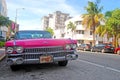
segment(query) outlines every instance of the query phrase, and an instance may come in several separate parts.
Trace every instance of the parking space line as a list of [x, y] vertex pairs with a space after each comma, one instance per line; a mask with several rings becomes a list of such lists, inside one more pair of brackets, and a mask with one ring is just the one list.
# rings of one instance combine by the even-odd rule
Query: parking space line
[[91, 62], [90, 61], [82, 60], [79, 59], [78, 61], [90, 64], [96, 66], [96, 67], [105, 68], [109, 70], [114, 71], [120, 73], [120, 70], [110, 67], [109, 67], [102, 65]]

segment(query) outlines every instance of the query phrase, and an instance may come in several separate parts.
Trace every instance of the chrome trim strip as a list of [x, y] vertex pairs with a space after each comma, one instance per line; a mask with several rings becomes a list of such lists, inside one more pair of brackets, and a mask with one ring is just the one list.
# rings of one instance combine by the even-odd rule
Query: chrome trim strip
[[16, 46], [16, 40], [14, 38], [13, 45]]
[[60, 57], [54, 57], [53, 60], [56, 61], [61, 61], [66, 60], [66, 57], [64, 56]]
[[7, 56], [19, 56], [29, 54], [46, 54], [57, 53], [61, 53], [65, 52], [63, 53], [70, 52], [74, 52], [74, 50], [68, 50], [70, 51], [66, 50], [63, 50], [61, 51], [49, 52], [45, 52], [33, 53], [23, 53], [19, 54], [21, 53], [17, 54], [7, 54]]
[[[20, 57], [18, 58], [8, 58], [7, 61], [11, 60], [13, 62], [9, 65], [15, 64], [13, 65], [17, 65], [16, 60], [19, 59], [23, 59], [23, 63], [20, 64], [25, 64], [34, 63], [32, 64], [37, 63], [41, 64], [40, 63], [40, 59], [39, 58], [35, 59], [24, 59]], [[53, 62], [55, 62], [67, 60], [74, 60], [78, 58], [78, 55], [76, 54], [67, 54], [69, 55], [58, 57], [53, 57]], [[9, 63], [9, 62], [8, 61], [8, 63]]]
[[28, 47], [24, 49], [28, 49], [39, 48], [60, 48], [58, 47], [65, 48], [62, 46], [47, 46], [43, 47]]
[[24, 61], [38, 61], [40, 59], [24, 59]]

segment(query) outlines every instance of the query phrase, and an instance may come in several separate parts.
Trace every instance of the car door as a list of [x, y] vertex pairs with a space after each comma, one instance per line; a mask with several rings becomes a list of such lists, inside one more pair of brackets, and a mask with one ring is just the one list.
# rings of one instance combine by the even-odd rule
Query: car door
[[81, 44], [80, 47], [81, 50], [85, 49], [84, 48], [84, 44]]
[[95, 45], [95, 52], [98, 52], [99, 50], [99, 45]]
[[96, 52], [96, 48], [97, 50], [96, 45], [92, 47], [92, 51], [95, 52]]

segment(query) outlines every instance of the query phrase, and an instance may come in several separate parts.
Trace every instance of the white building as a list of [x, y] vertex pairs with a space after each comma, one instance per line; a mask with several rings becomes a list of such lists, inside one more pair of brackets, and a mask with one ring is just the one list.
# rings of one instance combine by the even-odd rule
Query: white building
[[47, 15], [49, 16], [44, 16], [42, 19], [42, 26], [44, 30], [48, 27], [51, 27], [54, 31], [54, 37], [57, 38], [64, 38], [65, 31], [64, 33], [65, 25], [65, 21], [71, 18], [69, 15], [70, 14], [63, 13], [59, 11], [57, 11], [52, 14]]
[[7, 17], [7, 10], [6, 1], [4, 0], [0, 0], [0, 15], [2, 15], [6, 17]]
[[[92, 30], [88, 29], [84, 26], [83, 27], [82, 22], [83, 18], [82, 20], [81, 16], [77, 16], [75, 17], [70, 19], [65, 22], [66, 27], [65, 30], [65, 37], [63, 38], [72, 38], [77, 40], [78, 42], [78, 44], [84, 43], [89, 44], [93, 44], [93, 35]], [[71, 22], [75, 24], [76, 25], [76, 29], [74, 33], [71, 33], [73, 32], [69, 29], [68, 31], [67, 26], [69, 23], [70, 22]], [[106, 37], [102, 38], [97, 35], [96, 36], [96, 44], [101, 43], [103, 42], [101, 41], [107, 42], [107, 38]]]
[[[65, 22], [66, 27], [65, 30], [66, 34], [65, 32], [65, 38], [69, 38], [76, 39], [78, 42], [78, 44], [85, 43], [92, 43], [93, 40], [92, 31], [90, 31], [90, 30], [85, 28], [81, 23], [82, 22], [82, 18], [80, 16], [76, 16], [76, 17], [70, 19]], [[70, 29], [68, 31], [67, 26], [69, 23], [70, 22], [71, 22], [75, 24], [76, 25], [76, 29], [74, 33], [72, 33]], [[72, 35], [73, 35], [73, 36], [72, 37]]]
[[[52, 14], [47, 15], [49, 16], [44, 16], [42, 19], [42, 26], [44, 30], [48, 27], [51, 27], [54, 31], [54, 37], [57, 38], [70, 38], [74, 39], [78, 41], [78, 44], [85, 43], [89, 44], [93, 44], [93, 34], [92, 30], [88, 29], [84, 26], [83, 27], [82, 22], [83, 18], [82, 20], [81, 16], [77, 16], [73, 18], [70, 17], [69, 14], [63, 13], [59, 11], [57, 11]], [[112, 39], [111, 39], [108, 41], [106, 34], [103, 38], [98, 36], [97, 34], [96, 36], [96, 44], [100, 43], [104, 42], [102, 43], [107, 43], [112, 41]], [[67, 29], [67, 25], [68, 25], [70, 21], [74, 23], [76, 25], [76, 29], [74, 33], [72, 33], [72, 31]]]
[[[0, 15], [7, 17], [7, 8], [6, 1], [4, 0], [0, 0]], [[8, 30], [9, 29], [5, 26], [0, 26], [0, 36], [2, 36], [6, 38], [6, 33]]]

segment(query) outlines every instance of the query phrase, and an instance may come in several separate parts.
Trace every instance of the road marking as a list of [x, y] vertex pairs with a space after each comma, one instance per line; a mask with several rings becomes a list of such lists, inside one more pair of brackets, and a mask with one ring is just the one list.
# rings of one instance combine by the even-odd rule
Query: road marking
[[101, 68], [105, 68], [109, 70], [114, 71], [120, 73], [120, 70], [113, 68], [105, 66], [91, 62], [84, 60], [78, 60], [78, 61], [90, 64]]

